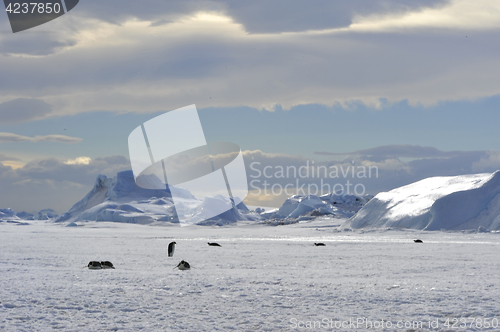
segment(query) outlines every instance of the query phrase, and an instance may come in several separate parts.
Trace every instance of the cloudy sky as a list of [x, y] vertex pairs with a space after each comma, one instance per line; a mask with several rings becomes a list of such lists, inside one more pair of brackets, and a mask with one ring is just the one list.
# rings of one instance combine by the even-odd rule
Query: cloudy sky
[[[208, 141], [227, 141], [236, 143], [244, 150], [247, 163], [258, 160], [262, 165], [302, 165], [310, 160], [327, 165], [376, 165], [381, 170], [378, 179], [363, 180], [369, 193], [387, 190], [430, 176], [490, 172], [500, 169], [500, 43], [500, 3], [495, 0], [451, 0], [311, 1], [238, 1], [84, 0], [65, 16], [40, 26], [13, 35], [5, 12], [0, 18], [0, 207], [33, 212], [43, 208], [53, 208], [63, 213], [90, 190], [98, 173], [112, 176], [121, 170], [130, 169], [127, 142], [128, 134], [140, 124], [164, 112], [196, 103]], [[258, 197], [260, 202], [273, 201], [272, 197]]]

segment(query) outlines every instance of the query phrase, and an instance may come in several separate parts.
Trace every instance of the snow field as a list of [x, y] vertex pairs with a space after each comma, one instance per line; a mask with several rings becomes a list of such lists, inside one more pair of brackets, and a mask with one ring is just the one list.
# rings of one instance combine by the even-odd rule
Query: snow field
[[[439, 329], [422, 328], [417, 330], [446, 330], [444, 323], [447, 318], [500, 318], [499, 234], [493, 233], [472, 234], [411, 231], [339, 232], [326, 220], [278, 227], [253, 225], [234, 227], [158, 227], [113, 223], [88, 223], [84, 226], [67, 228], [56, 225], [0, 225], [0, 331], [43, 331], [56, 329], [67, 331], [100, 331], [105, 330], [128, 331], [212, 331], [216, 330], [255, 331], [303, 330], [308, 322], [330, 322], [362, 319], [397, 322], [439, 320]], [[86, 266], [89, 260], [111, 260], [116, 270], [88, 270]], [[173, 269], [182, 258], [192, 265], [190, 272]], [[168, 242], [177, 241], [175, 256], [169, 259], [166, 254]], [[353, 330], [400, 330], [395, 328], [366, 329], [363, 324]], [[319, 330], [340, 330], [324, 323]], [[207, 241], [219, 242], [223, 247], [208, 247]], [[472, 327], [466, 331], [499, 330]], [[326, 247], [314, 247], [313, 242], [324, 242]], [[423, 238], [424, 244], [412, 243], [415, 238]]]

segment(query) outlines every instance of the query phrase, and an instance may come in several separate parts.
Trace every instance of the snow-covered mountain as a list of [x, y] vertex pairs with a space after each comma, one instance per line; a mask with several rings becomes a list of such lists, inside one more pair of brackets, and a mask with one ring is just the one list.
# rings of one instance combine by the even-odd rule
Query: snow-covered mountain
[[477, 229], [500, 230], [500, 170], [492, 174], [478, 174], [444, 177], [431, 177], [387, 192], [379, 193], [358, 212], [346, 225], [352, 228], [406, 228], [426, 230], [458, 230]]
[[[197, 199], [190, 193], [183, 189], [171, 186], [164, 190], [156, 189], [144, 189], [136, 185], [132, 171], [119, 172], [114, 178], [109, 178], [103, 175], [98, 176], [92, 189], [83, 199], [78, 202], [68, 211], [54, 221], [59, 222], [98, 221], [106, 221], [145, 224], [160, 222], [178, 223], [175, 207], [170, 193], [175, 191], [176, 196], [189, 202]], [[205, 198], [197, 211], [193, 211], [193, 220], [203, 220], [197, 224], [225, 224], [242, 221], [259, 219], [258, 215], [250, 215], [247, 207], [242, 202], [234, 208], [208, 220], [202, 216], [217, 202], [229, 199], [221, 196]], [[158, 188], [162, 186], [161, 182], [155, 175], [149, 175], [137, 179], [154, 185], [148, 186]]]

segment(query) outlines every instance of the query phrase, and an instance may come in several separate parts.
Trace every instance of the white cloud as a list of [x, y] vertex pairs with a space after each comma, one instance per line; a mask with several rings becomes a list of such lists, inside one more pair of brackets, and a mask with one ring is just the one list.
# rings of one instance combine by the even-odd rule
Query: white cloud
[[67, 211], [74, 204], [86, 195], [93, 185], [98, 174], [104, 174], [111, 177], [124, 170], [130, 169], [130, 164], [127, 158], [120, 156], [112, 156], [103, 158], [96, 158], [88, 163], [79, 163], [69, 164], [53, 158], [33, 161], [21, 167], [16, 169], [0, 164], [0, 196], [1, 208], [9, 207], [17, 211], [35, 212], [45, 208], [52, 208], [61, 213]]
[[78, 158], [68, 160], [64, 162], [64, 164], [71, 165], [88, 165], [92, 161], [91, 158], [83, 156], [81, 157], [76, 157]]
[[405, 163], [397, 159], [387, 159], [380, 162], [376, 162], [367, 160], [361, 160], [360, 163], [363, 166], [367, 168], [372, 167], [377, 167], [377, 169], [384, 171], [404, 171], [408, 173], [411, 173], [411, 168]]
[[22, 98], [18, 98], [13, 100], [7, 101], [0, 104], [0, 122], [5, 123], [12, 123], [29, 121], [34, 120], [44, 117], [51, 114], [52, 107], [46, 103], [42, 100]]
[[492, 172], [498, 170], [500, 170], [500, 152], [498, 151], [488, 151], [487, 155], [483, 156], [479, 161], [474, 162], [472, 166], [472, 170], [475, 172]]
[[32, 137], [10, 133], [4, 132], [0, 132], [0, 143], [19, 142], [40, 142], [47, 141], [63, 143], [75, 144], [80, 142], [83, 140], [80, 138], [72, 137], [64, 135], [49, 135], [39, 136], [39, 135]]
[[495, 0], [477, 0], [473, 1], [465, 0], [453, 0], [448, 4], [434, 8], [425, 8], [403, 13], [397, 14], [392, 13], [387, 15], [380, 14], [355, 17], [352, 24], [344, 30], [351, 31], [374, 32], [402, 32], [401, 29], [418, 29], [433, 28], [470, 30], [483, 30], [496, 29], [500, 28], [500, 3]]

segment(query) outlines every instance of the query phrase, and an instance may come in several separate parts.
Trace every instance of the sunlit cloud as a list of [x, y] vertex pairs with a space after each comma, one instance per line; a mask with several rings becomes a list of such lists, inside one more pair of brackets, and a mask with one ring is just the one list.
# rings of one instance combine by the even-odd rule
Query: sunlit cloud
[[[500, 27], [500, 4], [494, 1], [481, 0], [476, 2], [458, 0], [446, 3], [429, 2], [402, 10], [376, 10], [356, 16], [345, 17], [347, 24], [324, 29], [315, 28], [289, 32], [279, 31], [253, 33], [228, 10], [190, 8], [174, 15], [164, 12], [121, 16], [115, 21], [85, 14], [72, 20], [54, 20], [57, 33], [40, 37], [48, 39], [36, 49], [27, 47], [31, 42], [5, 50], [12, 56], [0, 57], [0, 76], [6, 77], [0, 102], [6, 102], [18, 98], [39, 98], [53, 109], [42, 116], [61, 116], [93, 111], [152, 113], [162, 110], [169, 110], [195, 103], [200, 108], [246, 106], [271, 111], [279, 104], [284, 110], [302, 104], [347, 105], [353, 101], [378, 108], [382, 97], [392, 104], [406, 99], [410, 105], [435, 105], [441, 101], [478, 99], [500, 93], [500, 64], [487, 35]], [[465, 32], [471, 30], [482, 35], [471, 44], [464, 42]], [[11, 54], [38, 56], [36, 60], [20, 61]], [[20, 70], [29, 74], [19, 77]], [[354, 7], [348, 14], [357, 13]], [[45, 50], [45, 44], [53, 45]]]
[[64, 162], [64, 164], [71, 165], [88, 165], [92, 161], [91, 158], [83, 156], [81, 157], [76, 157], [78, 158], [68, 160]]
[[21, 161], [21, 159], [16, 157], [8, 156], [4, 154], [0, 153], [0, 164], [11, 167], [14, 169], [16, 169], [21, 167], [25, 164]]
[[479, 0], [475, 1], [461, 0], [454, 0], [447, 5], [436, 8], [426, 8], [406, 13], [398, 14], [359, 16], [353, 19], [354, 22], [347, 28], [339, 29], [339, 31], [383, 32], [385, 31], [398, 32], [402, 29], [437, 28], [454, 29], [481, 30], [496, 29], [500, 28], [500, 2], [493, 0]]

